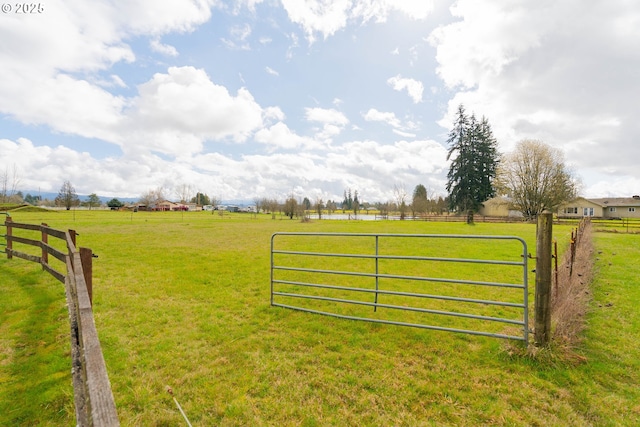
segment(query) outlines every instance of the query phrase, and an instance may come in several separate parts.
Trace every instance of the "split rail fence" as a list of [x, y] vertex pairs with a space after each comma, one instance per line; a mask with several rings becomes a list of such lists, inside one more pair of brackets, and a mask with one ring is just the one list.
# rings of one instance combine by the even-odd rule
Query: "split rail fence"
[[[5, 220], [6, 232], [6, 252], [8, 260], [16, 257], [41, 264], [43, 269], [64, 284], [69, 314], [72, 364], [72, 377], [77, 426], [120, 426], [119, 421], [105, 363], [95, 325], [92, 308], [92, 251], [87, 248], [77, 248], [76, 243], [77, 234], [74, 230], [62, 231], [51, 228], [44, 224], [27, 224], [13, 222], [10, 216]], [[41, 248], [41, 255], [35, 255], [13, 249], [15, 243]], [[40, 233], [40, 239], [36, 240], [15, 235], [15, 230], [30, 230]], [[50, 244], [49, 237], [62, 240], [67, 251], [60, 250]], [[64, 272], [59, 271], [49, 263], [49, 255], [65, 265]]]

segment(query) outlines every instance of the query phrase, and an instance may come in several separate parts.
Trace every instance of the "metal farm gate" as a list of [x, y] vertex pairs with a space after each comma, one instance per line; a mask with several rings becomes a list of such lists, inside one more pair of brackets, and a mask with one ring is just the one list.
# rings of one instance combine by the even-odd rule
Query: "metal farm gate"
[[527, 244], [522, 238], [511, 236], [327, 233], [279, 232], [273, 234], [271, 240], [271, 305], [341, 318], [518, 340], [528, 342], [528, 305]]

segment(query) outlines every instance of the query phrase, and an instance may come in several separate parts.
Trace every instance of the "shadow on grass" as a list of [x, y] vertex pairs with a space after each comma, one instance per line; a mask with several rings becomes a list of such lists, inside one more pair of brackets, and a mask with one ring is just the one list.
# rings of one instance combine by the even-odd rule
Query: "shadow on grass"
[[0, 425], [75, 425], [70, 367], [68, 317], [63, 286], [36, 265], [32, 265], [20, 260], [2, 260], [0, 264], [0, 292], [3, 296], [0, 302], [0, 344], [3, 356], [0, 360]]

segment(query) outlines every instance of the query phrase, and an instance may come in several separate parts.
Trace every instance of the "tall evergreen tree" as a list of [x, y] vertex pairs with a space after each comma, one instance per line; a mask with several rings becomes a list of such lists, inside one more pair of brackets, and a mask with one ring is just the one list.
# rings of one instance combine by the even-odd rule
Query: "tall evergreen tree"
[[427, 210], [428, 206], [428, 196], [426, 187], [422, 184], [418, 184], [415, 188], [413, 193], [412, 204], [412, 209], [414, 216], [417, 214], [425, 214]]
[[355, 190], [354, 197], [352, 201], [351, 206], [355, 214], [357, 215], [357, 214], [360, 209], [360, 203], [358, 199], [358, 192], [359, 191]]
[[449, 147], [447, 160], [451, 160], [446, 188], [449, 193], [449, 208], [462, 212], [476, 212], [482, 203], [495, 195], [494, 182], [499, 156], [497, 150], [497, 142], [493, 135], [488, 120], [484, 117], [479, 122], [472, 113], [470, 118], [466, 113], [463, 105], [459, 105], [456, 120], [447, 140]]

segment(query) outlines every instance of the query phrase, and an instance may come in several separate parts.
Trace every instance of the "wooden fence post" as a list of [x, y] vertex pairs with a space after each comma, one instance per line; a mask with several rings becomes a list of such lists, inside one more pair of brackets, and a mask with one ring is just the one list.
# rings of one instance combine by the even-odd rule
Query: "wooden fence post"
[[[48, 234], [42, 227], [41, 230], [41, 242], [43, 243], [42, 247], [41, 258], [41, 262], [43, 265], [43, 269], [45, 269], [44, 265], [48, 265], [48, 252], [46, 246], [47, 244], [48, 246]], [[47, 223], [42, 223], [41, 226], [44, 227], [48, 227]]]
[[12, 234], [12, 229], [11, 224], [12, 220], [10, 216], [7, 216], [5, 221], [6, 231], [6, 238], [7, 248], [6, 246], [7, 259], [12, 259], [12, 242], [11, 238]]
[[86, 285], [90, 303], [92, 304], [92, 262], [93, 254], [91, 249], [81, 247], [79, 249], [81, 262]]
[[536, 267], [535, 310], [535, 333], [534, 337], [536, 345], [541, 346], [547, 345], [550, 341], [551, 333], [551, 259], [552, 254], [551, 249], [552, 241], [553, 213], [545, 211], [538, 216], [536, 239]]

